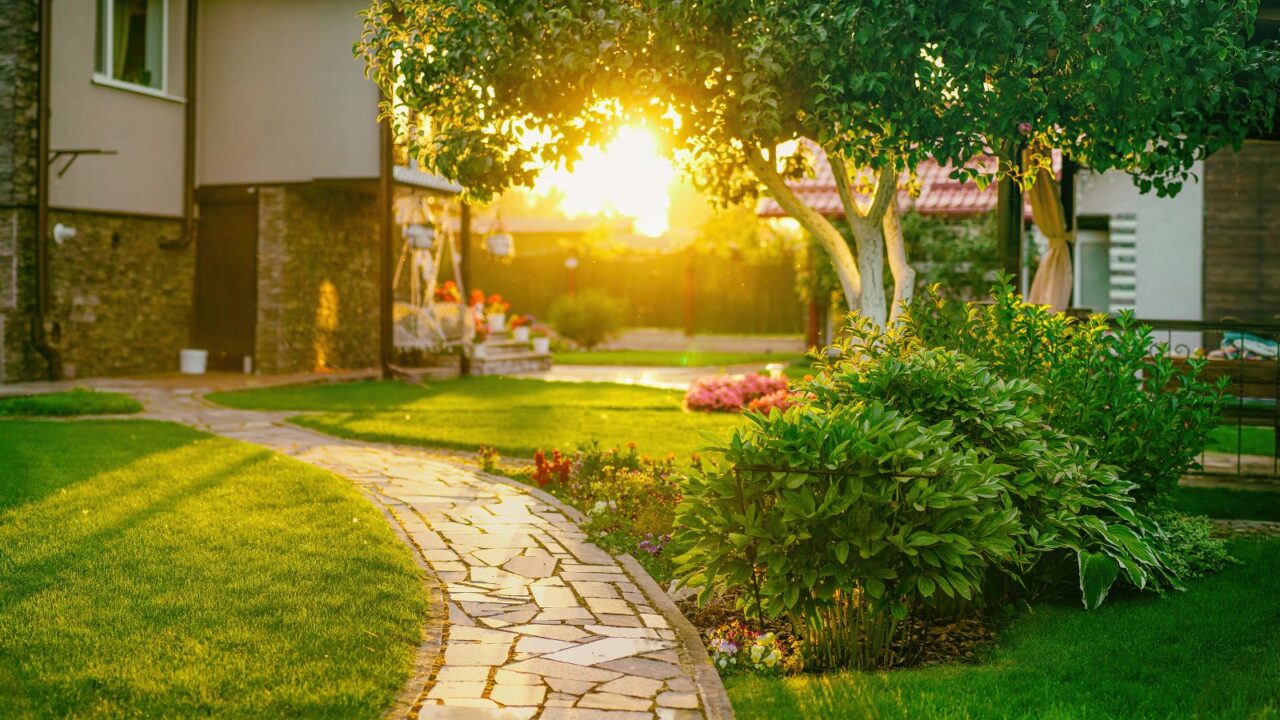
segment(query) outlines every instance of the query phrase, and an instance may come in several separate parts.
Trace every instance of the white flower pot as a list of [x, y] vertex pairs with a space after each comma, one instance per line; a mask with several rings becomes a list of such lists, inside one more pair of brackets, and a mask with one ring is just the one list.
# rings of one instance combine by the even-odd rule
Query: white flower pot
[[483, 359], [487, 357], [487, 346], [483, 343], [478, 343], [473, 346], [473, 350], [472, 357], [478, 359]]
[[494, 313], [487, 316], [488, 325], [491, 333], [501, 333], [506, 331], [506, 317], [505, 313]]
[[522, 326], [513, 329], [513, 339], [518, 342], [529, 342], [530, 338], [530, 328], [527, 326]]
[[180, 371], [184, 374], [202, 375], [206, 373], [207, 366], [208, 352], [202, 349], [182, 349], [180, 352]]
[[536, 337], [532, 339], [533, 349], [534, 353], [539, 354], [550, 354], [550, 337]]

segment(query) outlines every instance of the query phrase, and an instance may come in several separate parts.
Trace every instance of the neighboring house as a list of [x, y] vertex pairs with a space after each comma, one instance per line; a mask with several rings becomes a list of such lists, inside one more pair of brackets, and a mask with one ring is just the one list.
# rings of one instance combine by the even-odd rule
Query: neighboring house
[[1221, 151], [1196, 166], [1197, 181], [1188, 183], [1176, 197], [1166, 198], [1141, 194], [1127, 175], [1117, 172], [1098, 174], [1082, 172], [1076, 177], [1075, 206], [1077, 229], [1074, 252], [1075, 288], [1073, 305], [1111, 314], [1128, 308], [1141, 318], [1214, 322], [1231, 319], [1249, 323], [1280, 324], [1280, 141], [1249, 140], [1239, 152]]
[[365, 0], [0, 0], [0, 381], [176, 370], [180, 347], [207, 348], [214, 368], [275, 372], [375, 366], [379, 361], [380, 270], [384, 248], [393, 236], [392, 194], [456, 195], [455, 185], [393, 163], [378, 117], [378, 91], [352, 53]]

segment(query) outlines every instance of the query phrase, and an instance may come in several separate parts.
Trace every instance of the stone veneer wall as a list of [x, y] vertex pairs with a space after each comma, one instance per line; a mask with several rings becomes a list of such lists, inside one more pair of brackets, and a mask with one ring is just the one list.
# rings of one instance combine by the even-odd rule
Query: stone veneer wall
[[177, 370], [179, 350], [188, 344], [193, 312], [194, 268], [194, 244], [178, 248], [161, 248], [161, 241], [180, 239], [184, 223], [181, 219], [154, 218], [51, 209], [50, 226], [59, 223], [75, 228], [77, 236], [50, 246], [51, 307], [48, 319], [56, 323], [55, 345], [61, 350], [66, 375], [83, 377]]
[[268, 374], [331, 369], [371, 368], [379, 362], [378, 300], [378, 261], [379, 219], [376, 186], [371, 182], [367, 188], [343, 188], [308, 185], [259, 188], [258, 303], [256, 350], [257, 371]]
[[34, 263], [37, 190], [39, 45], [38, 31], [39, 5], [38, 0], [0, 0], [0, 382], [35, 379], [43, 376], [43, 362], [30, 343], [35, 303]]

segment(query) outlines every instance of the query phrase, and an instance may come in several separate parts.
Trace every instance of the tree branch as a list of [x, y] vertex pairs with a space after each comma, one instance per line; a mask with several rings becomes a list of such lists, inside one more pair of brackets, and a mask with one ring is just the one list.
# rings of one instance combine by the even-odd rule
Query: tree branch
[[896, 203], [898, 175], [892, 162], [889, 162], [880, 172], [876, 187], [870, 205], [863, 216], [870, 224], [877, 225], [882, 222], [886, 209], [891, 201]]
[[843, 235], [822, 215], [806, 205], [798, 198], [779, 173], [773, 160], [765, 158], [759, 148], [748, 147], [743, 151], [748, 166], [778, 204], [819, 242], [830, 256], [839, 277], [846, 301], [851, 309], [857, 308], [861, 286], [861, 278], [856, 261]]

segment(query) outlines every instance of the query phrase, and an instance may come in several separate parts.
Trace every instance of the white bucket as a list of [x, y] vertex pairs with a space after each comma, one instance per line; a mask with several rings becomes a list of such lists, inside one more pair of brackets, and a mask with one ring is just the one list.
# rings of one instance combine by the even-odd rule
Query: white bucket
[[200, 349], [182, 349], [180, 352], [180, 373], [187, 374], [200, 375], [205, 374], [207, 366], [208, 351]]
[[536, 337], [532, 339], [533, 351], [536, 354], [550, 354], [550, 337]]

